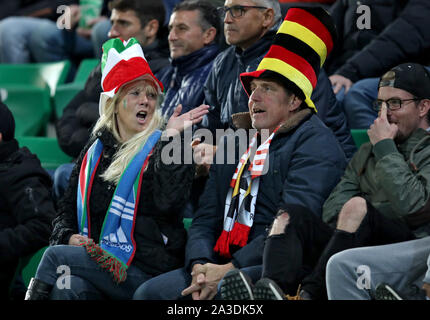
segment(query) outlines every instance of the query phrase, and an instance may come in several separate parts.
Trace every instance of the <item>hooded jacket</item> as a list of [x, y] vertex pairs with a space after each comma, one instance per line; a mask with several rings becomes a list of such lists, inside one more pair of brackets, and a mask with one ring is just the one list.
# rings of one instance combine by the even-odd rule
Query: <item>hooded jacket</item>
[[9, 288], [8, 282], [12, 280], [19, 258], [27, 256], [48, 245], [48, 240], [52, 230], [51, 224], [56, 214], [53, 200], [51, 196], [52, 180], [46, 171], [42, 168], [39, 159], [25, 147], [19, 149], [18, 142], [14, 139], [6, 142], [0, 142], [0, 297], [7, 292]]
[[[217, 129], [226, 129], [232, 126], [232, 115], [236, 113], [248, 111], [248, 97], [242, 86], [239, 75], [244, 72], [248, 72], [256, 70], [259, 64], [268, 51], [272, 43], [274, 37], [280, 25], [276, 23], [265, 35], [249, 48], [243, 51], [239, 48], [235, 46], [231, 46], [219, 54], [215, 61], [204, 87], [205, 103], [211, 106], [209, 114], [203, 120], [200, 126], [208, 129], [214, 132]], [[318, 82], [315, 89], [312, 94], [311, 98], [317, 108], [319, 117], [334, 133], [341, 145], [348, 159], [350, 159], [356, 150], [344, 113], [331, 88], [331, 84], [324, 70], [321, 70], [318, 77]]]
[[194, 108], [202, 104], [204, 100], [203, 85], [206, 80], [208, 74], [211, 69], [215, 58], [219, 52], [219, 48], [217, 44], [213, 43], [189, 54], [172, 60], [171, 64], [160, 71], [159, 79], [165, 87], [165, 93], [164, 100], [161, 106], [164, 115], [169, 118], [178, 104], [182, 104], [182, 113], [185, 113]]
[[[279, 208], [287, 204], [296, 204], [306, 207], [320, 218], [323, 203], [339, 180], [346, 165], [345, 155], [333, 134], [310, 109], [304, 109], [292, 116], [275, 134], [270, 145], [268, 158], [269, 164], [267, 173], [261, 176], [258, 194], [256, 202], [254, 221], [246, 245], [240, 249], [232, 251], [232, 262], [238, 268], [257, 265], [261, 264], [264, 241], [267, 235], [267, 230], [270, 226]], [[195, 263], [227, 263], [213, 249], [223, 227], [225, 202], [231, 180], [236, 169], [238, 160], [243, 154], [238, 154], [239, 144], [235, 148], [235, 163], [227, 162], [231, 155], [231, 151], [228, 143], [224, 143], [224, 164], [212, 164], [207, 182], [203, 193], [200, 199], [199, 208], [196, 212], [189, 230], [186, 251], [186, 266], [190, 271]], [[251, 129], [251, 122], [249, 113], [242, 113], [233, 116], [233, 124], [238, 128]], [[223, 150], [219, 148], [217, 153]]]
[[339, 213], [346, 201], [355, 196], [362, 196], [376, 209], [388, 218], [403, 220], [413, 230], [417, 229], [416, 235], [420, 232], [417, 228], [427, 225], [430, 221], [430, 134], [422, 129], [416, 129], [407, 140], [399, 144], [390, 139], [382, 140], [373, 146], [370, 142], [363, 144], [349, 164], [341, 180], [325, 202], [323, 210], [323, 220], [331, 225], [335, 224]]

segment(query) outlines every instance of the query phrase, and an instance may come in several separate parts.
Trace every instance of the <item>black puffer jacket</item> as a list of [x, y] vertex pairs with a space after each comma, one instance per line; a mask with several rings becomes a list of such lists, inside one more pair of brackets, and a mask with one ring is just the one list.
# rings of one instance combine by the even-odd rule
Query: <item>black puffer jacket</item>
[[[409, 61], [427, 64], [430, 60], [429, 56], [430, 42], [430, 18], [430, 0], [364, 0], [360, 1], [350, 0], [339, 0], [332, 6], [331, 11], [344, 42], [341, 48], [343, 56], [337, 61], [342, 62], [340, 66], [337, 64], [332, 66], [331, 72], [344, 76], [354, 82], [364, 78], [378, 77], [391, 68], [401, 63]], [[357, 5], [365, 5], [370, 8], [371, 20], [371, 30], [357, 30], [357, 18], [361, 15], [356, 13]], [[339, 53], [333, 56], [331, 63], [339, 57]]]
[[[102, 77], [100, 64], [94, 68], [86, 82], [84, 89], [79, 92], [70, 102], [64, 110], [62, 116], [55, 124], [58, 141], [61, 148], [64, 152], [74, 158], [78, 157], [81, 151], [87, 143], [90, 137], [92, 127], [99, 118], [99, 98], [102, 91], [101, 82]], [[151, 45], [142, 48], [152, 71], [156, 75], [161, 69], [169, 64], [168, 56], [169, 52], [167, 41], [163, 41], [155, 40]]]
[[[239, 75], [243, 72], [248, 72], [256, 70], [262, 59], [268, 51], [273, 41], [273, 39], [279, 27], [279, 23], [270, 30], [259, 40], [250, 47], [244, 51], [234, 46], [229, 47], [218, 55], [214, 62], [213, 68], [209, 74], [204, 88], [205, 98], [205, 103], [211, 106], [210, 112], [203, 120], [201, 126], [209, 129], [213, 131], [216, 129], [225, 129], [232, 126], [232, 115], [241, 112], [248, 112], [248, 97], [242, 86]], [[318, 82], [315, 89], [312, 94], [311, 98], [317, 108], [319, 117], [334, 133], [337, 139], [341, 145], [348, 159], [356, 152], [356, 147], [352, 138], [350, 132], [344, 113], [331, 88], [331, 85], [325, 72], [322, 69], [318, 77]]]
[[52, 228], [51, 223], [56, 214], [51, 194], [52, 180], [46, 171], [42, 168], [39, 159], [25, 147], [19, 148], [16, 139], [6, 142], [0, 142], [0, 265], [32, 253], [47, 245]]
[[[188, 198], [194, 173], [194, 165], [165, 165], [161, 160], [161, 148], [168, 143], [159, 140], [148, 163], [148, 167], [143, 176], [139, 204], [134, 233], [136, 244], [136, 253], [132, 263], [145, 272], [154, 276], [182, 266], [184, 259], [184, 250], [186, 239], [186, 234], [180, 214], [182, 206]], [[97, 134], [104, 146], [103, 154], [94, 179], [90, 201], [90, 210], [91, 236], [98, 244], [104, 219], [114, 192], [115, 186], [101, 179], [100, 174], [106, 170], [110, 164], [113, 156], [120, 146], [111, 133], [106, 129]], [[76, 205], [79, 170], [84, 154], [91, 144], [87, 144], [72, 172], [69, 186], [59, 204], [59, 214], [54, 221], [54, 229], [50, 241], [50, 245], [67, 244], [71, 235], [78, 233]], [[162, 234], [168, 238], [167, 244], [164, 243]]]

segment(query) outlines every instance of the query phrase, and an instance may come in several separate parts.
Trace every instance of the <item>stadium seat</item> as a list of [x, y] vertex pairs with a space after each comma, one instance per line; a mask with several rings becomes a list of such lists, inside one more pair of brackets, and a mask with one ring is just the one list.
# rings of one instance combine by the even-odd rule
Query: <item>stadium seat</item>
[[183, 218], [183, 220], [184, 228], [188, 231], [189, 228], [192, 222], [192, 218]]
[[351, 134], [354, 141], [358, 149], [363, 143], [365, 143], [369, 141], [368, 133], [367, 135], [367, 129], [351, 129]]
[[73, 81], [74, 84], [80, 84], [84, 85], [90, 74], [93, 69], [97, 66], [100, 61], [99, 59], [84, 59], [80, 63]]
[[99, 62], [99, 59], [83, 59], [79, 66], [74, 79], [71, 83], [62, 84], [58, 85], [54, 97], [54, 102], [55, 116], [57, 119], [61, 117], [64, 109], [68, 104], [77, 94], [77, 93], [83, 89], [88, 78], [92, 70], [96, 67]]
[[77, 93], [83, 89], [83, 85], [79, 83], [75, 84], [76, 83], [68, 83], [70, 84], [59, 85], [57, 88], [55, 95], [53, 99], [55, 114], [56, 119], [60, 118], [62, 114], [64, 109], [69, 103], [77, 94]]
[[17, 85], [22, 85], [38, 87], [43, 89], [47, 84], [50, 89], [51, 96], [54, 96], [57, 85], [64, 83], [67, 77], [71, 64], [67, 59], [63, 61], [47, 63], [6, 64], [0, 64], [0, 87], [6, 87]]
[[26, 146], [32, 153], [36, 154], [41, 162], [43, 168], [47, 170], [54, 170], [62, 164], [71, 162], [72, 158], [63, 152], [59, 146], [57, 139], [52, 137], [27, 137], [23, 136], [21, 137], [17, 137], [20, 147]]
[[27, 288], [29, 284], [32, 277], [36, 274], [37, 268], [44, 253], [48, 246], [47, 246], [40, 249], [36, 252], [20, 259], [16, 274], [21, 274], [24, 283]]
[[46, 127], [52, 113], [50, 97], [50, 88], [46, 85], [42, 88], [20, 85], [9, 86], [8, 88], [0, 88], [3, 101], [10, 109], [15, 119], [16, 125], [15, 136], [31, 136], [44, 135], [46, 131]]

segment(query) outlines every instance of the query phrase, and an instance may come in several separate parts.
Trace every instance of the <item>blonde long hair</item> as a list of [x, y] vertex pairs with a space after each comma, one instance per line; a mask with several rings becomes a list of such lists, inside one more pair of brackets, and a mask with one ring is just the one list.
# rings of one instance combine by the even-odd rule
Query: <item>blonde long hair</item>
[[[115, 154], [111, 163], [104, 173], [100, 176], [106, 181], [118, 184], [121, 176], [132, 159], [141, 149], [146, 142], [149, 136], [157, 129], [163, 129], [166, 122], [159, 107], [162, 100], [162, 94], [159, 94], [153, 116], [146, 129], [136, 134], [128, 140], [124, 142]], [[123, 90], [124, 86], [122, 86], [112, 99], [108, 99], [100, 117], [96, 123], [92, 131], [92, 136], [97, 139], [97, 133], [104, 128], [107, 128], [113, 135], [117, 141], [121, 141], [118, 126], [117, 126], [115, 110], [123, 95]]]

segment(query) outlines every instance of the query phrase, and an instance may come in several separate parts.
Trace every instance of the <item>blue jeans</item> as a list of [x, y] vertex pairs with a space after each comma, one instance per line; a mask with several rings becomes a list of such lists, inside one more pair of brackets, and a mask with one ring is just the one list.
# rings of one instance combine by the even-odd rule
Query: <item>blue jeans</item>
[[69, 183], [70, 176], [73, 169], [75, 165], [75, 163], [66, 163], [61, 165], [55, 170], [54, 175], [53, 191], [54, 195], [54, 200], [57, 201], [61, 199]]
[[343, 106], [346, 117], [347, 115], [347, 120], [351, 129], [368, 129], [377, 117], [378, 116], [377, 112], [373, 109], [372, 102], [377, 99], [379, 78], [367, 78], [359, 81], [353, 84], [353, 85], [343, 99]]
[[119, 300], [131, 299], [137, 287], [152, 277], [133, 265], [128, 268], [126, 280], [118, 285], [114, 282], [110, 273], [101, 269], [99, 265], [89, 257], [84, 247], [64, 245], [59, 245], [50, 247], [45, 251], [37, 270], [35, 278], [53, 286], [50, 297], [53, 300], [71, 300], [75, 299], [88, 300], [93, 300], [107, 298]]
[[73, 56], [76, 56], [80, 58], [94, 58], [94, 53], [91, 40], [80, 36], [74, 30], [59, 29], [55, 22], [45, 19], [38, 19], [41, 21], [34, 30], [33, 30], [29, 45], [30, 51], [31, 51], [36, 62], [51, 62], [69, 59]]
[[[134, 300], [178, 300], [183, 299], [187, 300], [191, 299], [191, 295], [184, 297], [181, 296], [181, 292], [191, 284], [192, 277], [188, 271], [184, 268], [180, 268], [160, 275], [149, 280], [142, 284], [136, 291], [133, 297]], [[261, 278], [262, 266], [258, 265], [259, 266], [248, 267], [241, 269], [244, 272], [250, 277], [253, 283], [257, 281]], [[222, 279], [218, 286], [218, 287], [222, 284]], [[218, 293], [215, 299], [219, 298]]]
[[32, 61], [31, 53], [29, 46], [30, 40], [32, 36], [32, 32], [39, 26], [43, 19], [30, 17], [9, 17], [0, 21], [0, 63], [28, 63]]
[[388, 245], [357, 248], [342, 251], [332, 256], [329, 260], [327, 265], [326, 278], [328, 298], [331, 300], [371, 300], [370, 292], [374, 290], [377, 285], [382, 282], [389, 284], [405, 298], [414, 299], [425, 299], [424, 294], [415, 289], [420, 288], [427, 270], [429, 278], [430, 276], [430, 258], [427, 266], [426, 262], [430, 253], [430, 236], [416, 240], [406, 241]]

